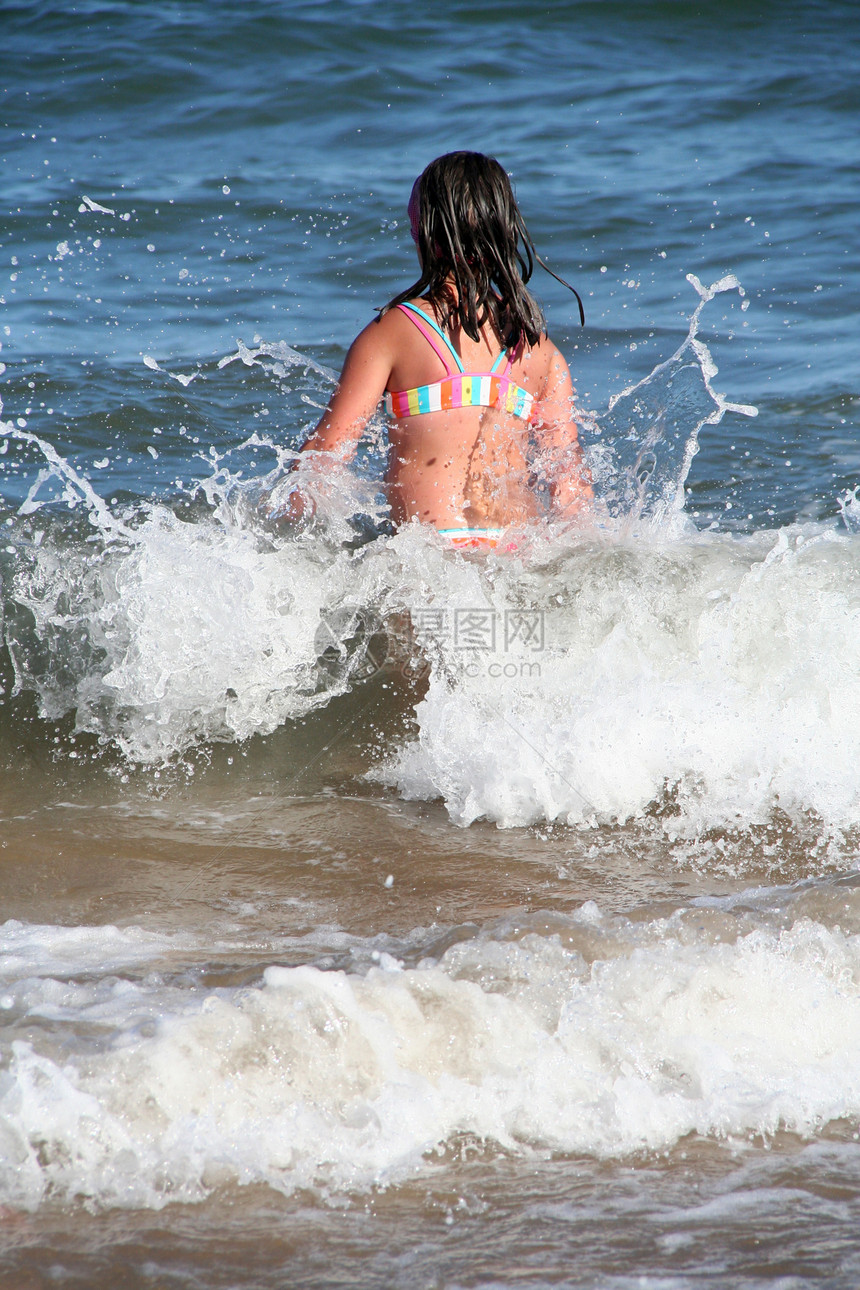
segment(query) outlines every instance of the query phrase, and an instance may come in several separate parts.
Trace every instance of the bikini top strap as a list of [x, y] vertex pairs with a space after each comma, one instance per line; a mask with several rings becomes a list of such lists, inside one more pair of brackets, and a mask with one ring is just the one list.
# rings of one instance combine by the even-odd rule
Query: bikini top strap
[[[405, 301], [397, 306], [414, 324], [432, 347], [444, 365], [448, 376], [453, 375], [455, 370], [461, 373], [465, 370], [459, 356], [448, 338], [438, 325], [419, 308]], [[447, 353], [441, 349], [435, 337], [440, 337], [447, 349]], [[452, 356], [457, 368], [452, 370], [448, 355]]]
[[496, 373], [503, 360], [507, 359], [506, 365], [500, 375], [504, 377], [509, 376], [512, 367], [516, 356], [520, 349], [520, 342], [518, 342], [509, 350], [502, 350], [491, 369], [491, 373]]

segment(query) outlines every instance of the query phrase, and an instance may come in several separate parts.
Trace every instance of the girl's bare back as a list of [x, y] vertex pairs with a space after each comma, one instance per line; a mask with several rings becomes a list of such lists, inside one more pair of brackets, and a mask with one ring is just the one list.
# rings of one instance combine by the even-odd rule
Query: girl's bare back
[[[535, 345], [518, 347], [510, 371], [511, 378], [536, 399], [530, 422], [495, 407], [462, 407], [421, 413], [392, 421], [389, 433], [391, 448], [386, 480], [393, 518], [398, 525], [414, 519], [439, 529], [498, 527], [525, 523], [539, 512], [530, 479], [529, 442], [533, 437], [539, 450], [565, 446], [578, 457], [577, 430], [572, 411], [573, 390], [567, 365], [553, 343], [543, 336]], [[405, 390], [429, 385], [444, 378], [446, 366], [401, 310], [392, 310], [366, 327], [350, 348], [338, 388], [323, 419], [305, 447], [312, 450], [339, 451], [358, 437], [386, 390]], [[485, 326], [477, 343], [459, 329], [448, 334], [466, 372], [487, 373], [500, 354], [501, 342]], [[431, 319], [435, 312], [429, 300], [413, 301]], [[584, 479], [578, 492], [583, 501]]]

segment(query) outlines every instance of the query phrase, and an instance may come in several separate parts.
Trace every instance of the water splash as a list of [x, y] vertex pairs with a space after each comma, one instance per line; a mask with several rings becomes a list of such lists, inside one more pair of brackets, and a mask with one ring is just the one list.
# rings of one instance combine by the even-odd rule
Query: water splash
[[188, 517], [157, 503], [141, 503], [122, 523], [52, 446], [12, 428], [13, 434], [40, 448], [49, 464], [43, 474], [62, 479], [68, 505], [87, 516], [99, 532], [84, 540], [40, 515], [39, 541], [23, 527], [44, 504], [30, 498], [20, 509], [14, 564], [5, 580], [5, 636], [18, 690], [35, 690], [44, 716], [53, 719], [73, 711], [77, 730], [94, 733], [135, 762], [160, 762], [207, 740], [241, 740], [304, 715], [348, 687], [357, 663], [351, 652], [340, 670], [319, 666], [316, 636], [322, 618], [336, 607], [368, 603], [376, 592], [355, 577], [355, 561], [346, 540], [355, 537], [354, 514], [373, 507], [365, 482], [348, 471], [323, 471], [308, 457], [295, 477], [317, 502], [315, 519], [300, 532], [282, 529], [258, 502], [284, 475], [279, 467], [262, 479], [243, 481], [231, 473], [223, 457], [201, 488], [210, 506]]
[[[683, 344], [670, 359], [616, 399], [601, 428], [619, 462], [598, 529], [572, 532], [546, 524], [523, 534], [513, 555], [465, 559], [420, 525], [362, 546], [362, 523], [378, 536], [385, 518], [375, 473], [320, 462], [258, 433], [210, 461], [191, 512], [146, 500], [118, 518], [50, 444], [6, 426], [42, 454], [47, 474], [61, 482], [66, 508], [90, 518], [86, 539], [57, 523], [36, 487], [21, 508], [19, 542], [5, 586], [8, 614], [5, 632], [18, 690], [35, 690], [46, 717], [74, 712], [76, 724], [136, 762], [158, 763], [210, 740], [241, 740], [298, 719], [370, 676], [362, 651], [373, 651], [380, 624], [412, 623], [414, 653], [384, 661], [426, 681], [417, 741], [390, 753], [384, 777], [408, 797], [442, 797], [460, 824], [482, 817], [504, 824], [636, 818], [668, 794], [681, 832], [765, 818], [775, 805], [790, 813], [811, 809], [837, 825], [853, 825], [860, 811], [851, 770], [860, 718], [856, 541], [813, 526], [740, 538], [678, 530], [683, 484], [701, 425], [714, 424], [728, 411], [753, 413], [714, 391], [715, 368], [698, 333], [701, 310], [719, 292], [741, 288], [731, 276], [704, 288]], [[308, 387], [321, 400], [334, 376], [285, 345], [241, 347], [221, 364], [265, 365], [299, 397]], [[299, 529], [279, 523], [279, 509], [297, 480], [314, 501], [312, 520]], [[245, 480], [236, 464], [243, 451], [266, 448], [276, 462], [271, 472]], [[530, 653], [535, 638], [509, 634], [530, 615], [540, 620], [545, 647], [538, 659]], [[466, 620], [491, 632], [470, 641], [461, 630]], [[37, 518], [43, 538], [22, 540]], [[845, 499], [846, 523], [852, 520], [857, 501]]]
[[6, 421], [0, 421], [0, 433], [5, 439], [27, 444], [37, 449], [47, 463], [38, 473], [17, 513], [22, 517], [30, 516], [47, 504], [45, 500], [39, 500], [38, 495], [43, 486], [51, 480], [59, 481], [61, 488], [61, 499], [70, 510], [76, 510], [83, 504], [90, 523], [107, 537], [134, 540], [134, 533], [112, 514], [108, 506], [86, 478], [58, 453], [51, 443]]
[[652, 528], [663, 529], [681, 516], [684, 505], [684, 486], [703, 425], [717, 425], [727, 412], [753, 417], [758, 413], [754, 406], [732, 402], [713, 388], [712, 381], [718, 370], [706, 344], [697, 336], [703, 307], [719, 294], [736, 289], [742, 298], [746, 295], [735, 274], [727, 275], [706, 288], [692, 272], [686, 276], [700, 297], [689, 323], [688, 333], [679, 349], [637, 384], [627, 387], [611, 399], [607, 414], [598, 418], [603, 444], [609, 443], [610, 463], [608, 469], [603, 451], [595, 453], [601, 501], [608, 516], [629, 532], [644, 522]]
[[860, 485], [847, 491], [840, 497], [838, 502], [841, 516], [849, 533], [860, 533], [860, 500], [857, 495], [860, 491]]

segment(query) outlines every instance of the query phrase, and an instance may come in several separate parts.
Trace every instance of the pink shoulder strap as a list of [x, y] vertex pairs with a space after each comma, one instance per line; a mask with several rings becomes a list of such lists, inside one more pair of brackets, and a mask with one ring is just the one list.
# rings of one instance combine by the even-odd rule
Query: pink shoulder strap
[[[508, 377], [512, 368], [514, 361], [521, 349], [522, 345], [522, 340], [517, 343], [513, 349], [507, 351], [507, 361], [500, 375], [504, 377]], [[502, 358], [501, 354], [498, 361]], [[494, 370], [496, 370], [494, 365]]]
[[[452, 376], [458, 368], [452, 368], [449, 359], [449, 354], [442, 349], [434, 333], [433, 325], [426, 319], [421, 311], [402, 302], [397, 306], [410, 320], [418, 329], [434, 350], [445, 367], [447, 376]], [[449, 346], [449, 352], [456, 354], [450, 347], [450, 342], [446, 342]], [[444, 335], [440, 332], [440, 336], [445, 340]], [[460, 371], [463, 368], [458, 365]]]

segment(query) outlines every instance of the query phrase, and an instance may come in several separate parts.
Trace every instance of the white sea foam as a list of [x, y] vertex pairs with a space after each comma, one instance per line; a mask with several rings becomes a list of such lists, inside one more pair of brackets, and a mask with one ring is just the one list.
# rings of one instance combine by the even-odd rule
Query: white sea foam
[[[71, 986], [51, 980], [25, 982], [30, 1036], [11, 1042], [0, 1084], [0, 1201], [34, 1207], [47, 1195], [88, 1198], [100, 1205], [159, 1206], [171, 1199], [197, 1199], [219, 1184], [264, 1182], [286, 1193], [301, 1187], [343, 1190], [393, 1182], [425, 1167], [428, 1156], [463, 1133], [518, 1153], [541, 1149], [608, 1157], [665, 1149], [690, 1132], [714, 1137], [814, 1131], [833, 1118], [860, 1116], [860, 939], [805, 918], [778, 928], [710, 928], [706, 910], [644, 924], [605, 919], [593, 905], [556, 935], [497, 933], [458, 943], [441, 958], [408, 970], [389, 957], [365, 974], [271, 966], [255, 988], [177, 991], [150, 982]], [[59, 1022], [84, 1026], [85, 1046], [58, 1037]], [[38, 1034], [40, 1016], [54, 1021]]]
[[629, 819], [670, 790], [681, 813], [670, 827], [679, 831], [766, 820], [776, 806], [793, 815], [810, 809], [836, 828], [860, 824], [860, 789], [855, 772], [860, 735], [860, 542], [827, 528], [797, 528], [747, 537], [706, 534], [688, 541], [584, 542], [529, 576], [513, 569], [474, 591], [476, 602], [503, 615], [508, 604], [527, 604], [543, 618], [544, 646], [540, 652], [490, 650], [467, 654], [450, 643], [417, 710], [421, 735], [391, 759], [385, 777], [409, 797], [444, 797], [453, 819], [464, 824], [483, 816], [509, 826], [540, 820]]
[[[201, 483], [211, 508], [192, 517], [152, 502], [117, 516], [79, 472], [34, 434], [4, 423], [3, 433], [41, 451], [46, 461], [19, 512], [30, 525], [58, 481], [66, 507], [87, 515], [91, 537], [76, 542], [50, 528], [20, 540], [7, 592], [14, 607], [5, 629], [18, 687], [36, 689], [47, 718], [74, 711], [78, 727], [116, 745], [132, 761], [158, 763], [207, 740], [241, 740], [303, 717], [368, 675], [359, 637], [384, 621], [390, 638], [410, 623], [416, 649], [390, 652], [388, 665], [427, 671], [428, 688], [417, 709], [419, 736], [373, 771], [408, 797], [443, 798], [458, 824], [484, 817], [507, 827], [539, 821], [629, 820], [669, 794], [677, 813], [666, 827], [678, 833], [764, 821], [776, 807], [791, 815], [813, 812], [834, 830], [860, 824], [860, 792], [855, 773], [860, 735], [860, 537], [813, 524], [743, 536], [696, 531], [682, 511], [683, 484], [702, 424], [716, 424], [726, 411], [753, 413], [714, 391], [715, 366], [698, 332], [701, 309], [719, 292], [741, 289], [732, 275], [708, 287], [691, 278], [701, 298], [683, 344], [672, 357], [614, 400], [595, 451], [601, 499], [587, 525], [563, 530], [546, 523], [518, 536], [514, 552], [466, 560], [417, 524], [353, 550], [381, 521], [375, 480], [307, 454], [293, 473], [294, 455], [254, 434], [242, 448], [271, 449], [280, 465], [267, 476], [244, 482], [223, 457]], [[283, 344], [240, 348], [221, 363], [271, 364], [305, 388], [329, 387], [333, 375]], [[314, 505], [303, 529], [278, 522], [297, 481]], [[842, 511], [852, 529], [857, 505], [848, 496]]]
[[[484, 817], [506, 826], [546, 821], [629, 820], [669, 792], [680, 814], [667, 826], [679, 832], [762, 821], [777, 807], [794, 816], [811, 810], [833, 829], [860, 824], [860, 793], [855, 772], [860, 731], [860, 537], [815, 524], [744, 536], [696, 532], [670, 537], [607, 520], [598, 532], [535, 530], [510, 554], [465, 560], [417, 525], [352, 552], [342, 546], [351, 513], [369, 503], [331, 473], [321, 480], [316, 528], [285, 537], [256, 509], [249, 491], [222, 493], [214, 514], [191, 523], [154, 505], [131, 526], [112, 517], [104, 551], [45, 538], [30, 548], [13, 581], [13, 597], [33, 614], [32, 636], [21, 618], [9, 618], [7, 636], [19, 683], [38, 689], [46, 716], [75, 710], [78, 726], [116, 744], [132, 760], [158, 762], [207, 739], [239, 740], [298, 718], [353, 685], [361, 659], [348, 644], [364, 611], [390, 626], [407, 614], [429, 670], [428, 690], [417, 706], [419, 738], [390, 752], [375, 772], [407, 797], [442, 798], [458, 824]], [[321, 669], [321, 623], [333, 630], [334, 664]], [[55, 666], [44, 668], [44, 651], [54, 652]], [[392, 650], [389, 666], [408, 664]]]
[[[30, 562], [16, 572], [12, 595], [32, 616], [32, 627], [8, 628], [6, 636], [19, 686], [38, 689], [46, 717], [74, 710], [78, 726], [115, 743], [131, 760], [157, 763], [205, 739], [239, 739], [273, 730], [289, 718], [300, 717], [349, 685], [349, 668], [321, 685], [315, 640], [325, 610], [363, 605], [367, 594], [356, 581], [355, 564], [338, 543], [354, 533], [347, 518], [368, 492], [357, 479], [349, 488], [337, 471], [318, 479], [306, 468], [305, 488], [320, 501], [318, 520], [295, 540], [279, 535], [258, 503], [261, 485], [244, 492], [207, 480], [218, 506], [213, 518], [192, 524], [162, 505], [144, 506], [130, 526], [115, 519], [100, 499], [89, 513], [104, 537], [104, 548], [94, 555], [92, 545], [49, 540], [30, 547]], [[91, 488], [47, 445], [42, 446], [72, 500], [90, 501]], [[48, 648], [55, 665], [46, 672], [31, 657]], [[32, 497], [23, 508], [29, 513], [39, 505]]]
[[72, 974], [93, 971], [104, 972], [125, 970], [149, 963], [163, 962], [165, 956], [178, 950], [187, 953], [193, 948], [198, 948], [194, 939], [187, 936], [153, 932], [137, 926], [121, 928], [109, 925], [59, 927], [35, 925], [9, 919], [0, 926], [0, 980]]

